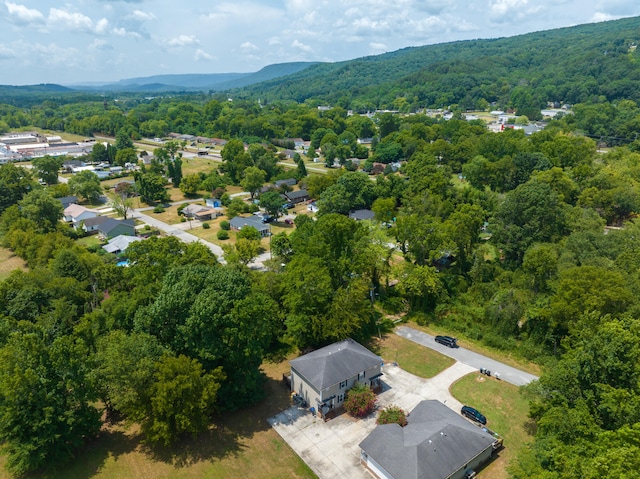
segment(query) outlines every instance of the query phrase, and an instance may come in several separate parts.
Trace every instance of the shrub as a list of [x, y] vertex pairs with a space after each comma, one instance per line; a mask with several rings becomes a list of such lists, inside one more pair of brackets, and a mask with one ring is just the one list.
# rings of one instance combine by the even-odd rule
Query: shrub
[[222, 230], [229, 231], [230, 229], [230, 224], [228, 220], [222, 220], [220, 223], [220, 227]]
[[181, 217], [180, 220], [181, 223], [183, 223], [187, 221], [185, 217]]
[[394, 405], [390, 405], [383, 409], [380, 413], [378, 417], [376, 422], [380, 425], [385, 424], [399, 424], [402, 428], [407, 424], [407, 420], [405, 411], [399, 407]]
[[344, 403], [345, 410], [354, 417], [364, 417], [373, 411], [376, 403], [376, 398], [374, 393], [370, 388], [370, 387], [361, 383], [357, 383], [347, 392], [347, 396]]
[[177, 213], [178, 215], [182, 215], [183, 210], [188, 206], [188, 203], [184, 203], [180, 205], [179, 205], [177, 209]]
[[219, 230], [217, 233], [217, 239], [220, 240], [226, 240], [229, 238], [229, 234], [228, 231], [224, 230]]
[[157, 213], [156, 214], [165, 212], [165, 210], [160, 204], [153, 209], [153, 213]]
[[205, 222], [206, 223], [202, 223], [203, 230], [204, 229], [210, 229], [210, 224]]
[[144, 226], [144, 230], [146, 231], [150, 231], [151, 229], [150, 225], [146, 224]]

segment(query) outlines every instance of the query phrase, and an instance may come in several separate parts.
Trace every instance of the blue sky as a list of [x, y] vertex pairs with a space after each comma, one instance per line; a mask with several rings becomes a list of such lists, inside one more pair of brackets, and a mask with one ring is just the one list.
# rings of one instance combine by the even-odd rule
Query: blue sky
[[640, 15], [640, 2], [633, 0], [300, 0], [193, 0], [178, 2], [167, 0], [66, 0], [0, 0], [0, 84], [18, 85], [44, 83], [105, 82], [134, 77], [174, 73], [207, 73], [252, 72], [270, 64], [294, 61], [340, 61], [415, 46], [467, 39], [502, 37], [580, 24]]

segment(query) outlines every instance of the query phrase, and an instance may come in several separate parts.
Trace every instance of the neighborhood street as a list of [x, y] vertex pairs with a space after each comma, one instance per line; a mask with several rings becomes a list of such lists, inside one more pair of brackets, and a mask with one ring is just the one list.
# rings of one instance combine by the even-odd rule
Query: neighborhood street
[[[162, 231], [168, 235], [176, 237], [186, 243], [200, 242], [209, 248], [217, 257], [219, 262], [224, 263], [223, 252], [222, 248], [217, 245], [201, 239], [194, 235], [185, 231], [177, 226], [168, 224], [143, 213], [140, 209], [135, 209], [130, 218], [138, 219], [143, 222]], [[189, 225], [186, 223], [181, 223], [181, 227], [183, 225]]]
[[466, 349], [461, 347], [455, 348], [451, 348], [435, 342], [435, 338], [427, 333], [405, 326], [400, 326], [396, 328], [396, 334], [417, 343], [435, 350], [460, 362], [479, 370], [481, 368], [488, 369], [492, 375], [499, 373], [501, 380], [508, 382], [517, 386], [521, 386], [527, 384], [532, 381], [538, 379], [538, 377], [504, 364], [498, 361]]

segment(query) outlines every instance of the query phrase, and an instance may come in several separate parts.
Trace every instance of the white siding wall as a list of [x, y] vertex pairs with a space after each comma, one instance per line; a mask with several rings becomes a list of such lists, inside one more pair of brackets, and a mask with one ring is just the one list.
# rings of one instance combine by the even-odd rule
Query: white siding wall
[[377, 462], [370, 457], [363, 451], [361, 456], [367, 467], [372, 472], [374, 476], [380, 479], [395, 479], [391, 475], [386, 472]]

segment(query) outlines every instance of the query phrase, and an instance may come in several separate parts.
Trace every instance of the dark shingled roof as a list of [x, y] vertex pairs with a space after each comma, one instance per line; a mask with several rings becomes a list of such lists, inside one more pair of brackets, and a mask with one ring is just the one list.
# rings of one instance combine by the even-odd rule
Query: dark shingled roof
[[425, 477], [432, 479], [446, 478], [466, 464], [483, 451], [492, 446], [496, 439], [491, 435], [459, 415], [437, 400], [425, 400], [418, 404], [408, 417], [408, 423], [404, 428], [396, 424], [379, 425], [360, 443], [359, 447], [396, 479], [417, 479]]
[[356, 375], [360, 372], [382, 364], [384, 360], [350, 338], [341, 342], [335, 343], [290, 361], [290, 366], [306, 379], [306, 381], [319, 391], [330, 387]]

